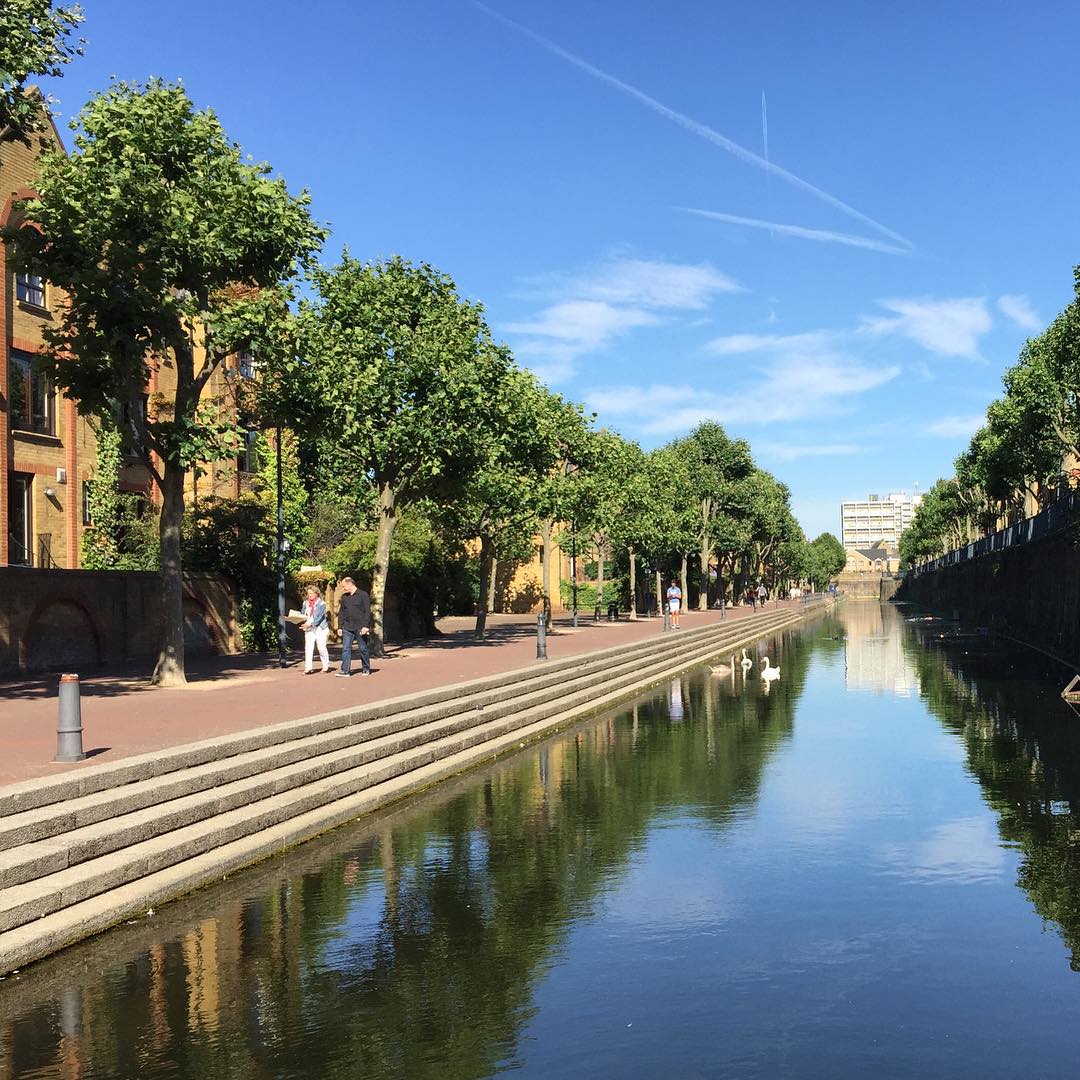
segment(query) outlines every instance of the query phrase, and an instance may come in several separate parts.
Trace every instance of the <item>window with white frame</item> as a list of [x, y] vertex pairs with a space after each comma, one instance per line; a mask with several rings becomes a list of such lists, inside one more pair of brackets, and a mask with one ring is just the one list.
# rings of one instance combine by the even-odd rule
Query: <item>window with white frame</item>
[[18, 302], [41, 309], [46, 309], [45, 283], [41, 276], [33, 274], [16, 274], [16, 298]]

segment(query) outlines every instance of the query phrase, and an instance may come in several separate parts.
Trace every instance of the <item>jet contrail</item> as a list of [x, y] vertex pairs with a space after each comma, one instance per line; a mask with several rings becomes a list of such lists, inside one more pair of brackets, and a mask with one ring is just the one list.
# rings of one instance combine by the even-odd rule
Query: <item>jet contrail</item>
[[763, 89], [761, 100], [762, 126], [764, 160], [767, 169], [771, 169], [771, 165], [769, 161], [768, 134], [767, 107], [765, 91]]
[[912, 247], [889, 244], [875, 239], [827, 230], [814, 229], [796, 225], [785, 224], [695, 208], [681, 207], [683, 211], [713, 220], [750, 227], [764, 229], [785, 235], [821, 242], [830, 242], [889, 254], [910, 255], [914, 252]]
[[600, 81], [609, 85], [644, 105], [652, 111], [728, 152], [739, 159], [781, 179], [894, 240], [907, 251], [913, 250], [915, 245], [911, 241], [836, 197], [735, 142], [712, 128], [668, 107], [645, 93], [600, 69], [537, 32], [491, 8], [480, 0], [473, 0], [474, 5], [484, 13], [532, 40], [547, 50]]

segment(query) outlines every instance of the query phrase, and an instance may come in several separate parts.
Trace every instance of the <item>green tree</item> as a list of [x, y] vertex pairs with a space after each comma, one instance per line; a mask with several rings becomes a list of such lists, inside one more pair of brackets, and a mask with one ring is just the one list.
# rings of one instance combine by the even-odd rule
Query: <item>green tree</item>
[[[512, 367], [492, 392], [491, 423], [476, 433], [483, 443], [477, 448], [476, 466], [464, 484], [461, 497], [443, 508], [442, 520], [453, 534], [465, 540], [476, 539], [480, 545], [476, 638], [484, 639], [498, 560], [521, 554], [528, 547], [539, 521], [542, 499], [548, 476], [559, 465], [564, 446], [568, 404], [539, 384], [532, 374]], [[569, 406], [570, 415], [578, 416], [576, 408]]]
[[415, 265], [397, 256], [384, 262], [362, 263], [345, 253], [339, 265], [314, 272], [315, 298], [300, 305], [300, 361], [279, 353], [277, 379], [292, 391], [296, 414], [337, 448], [339, 470], [368, 478], [376, 492], [377, 543], [372, 574], [372, 647], [374, 655], [382, 655], [386, 580], [395, 527], [402, 510], [426, 502], [439, 506], [457, 500], [482, 460], [497, 418], [498, 389], [512, 367], [509, 353], [493, 344], [480, 306], [460, 298], [451, 278], [427, 264]]
[[[24, 203], [25, 212], [42, 230], [24, 230], [14, 254], [68, 294], [58, 327], [48, 332], [50, 376], [83, 413], [102, 416], [120, 402], [125, 406], [139, 454], [161, 490], [160, 537], [164, 634], [154, 678], [166, 686], [184, 684], [181, 541], [185, 475], [200, 462], [229, 456], [235, 441], [235, 415], [199, 402], [208, 381], [241, 347], [268, 353], [280, 349], [287, 330], [286, 282], [303, 268], [325, 235], [311, 220], [306, 192], [294, 197], [266, 165], [245, 163], [212, 111], [196, 112], [184, 89], [155, 80], [144, 86], [119, 82], [86, 104], [75, 124], [75, 148], [70, 157], [58, 152], [44, 155], [37, 197]], [[173, 366], [176, 389], [154, 395], [145, 411], [142, 406], [154, 362]]]
[[719, 423], [705, 422], [698, 426], [689, 436], [672, 444], [673, 451], [681, 456], [691, 486], [688, 495], [698, 511], [696, 525], [700, 577], [699, 610], [706, 610], [708, 605], [709, 576], [710, 562], [719, 542], [729, 543], [744, 505], [739, 485], [752, 474], [753, 463], [749, 447], [744, 440], [731, 440]]
[[79, 4], [54, 7], [52, 0], [5, 0], [0, 6], [0, 143], [18, 141], [28, 144], [31, 136], [45, 125], [48, 114], [48, 100], [28, 91], [33, 78], [62, 76], [64, 66], [83, 51], [84, 41], [71, 39], [84, 17]]
[[846, 563], [846, 552], [840, 540], [834, 535], [828, 532], [823, 532], [808, 544], [808, 555], [807, 576], [817, 590], [823, 589], [843, 570]]

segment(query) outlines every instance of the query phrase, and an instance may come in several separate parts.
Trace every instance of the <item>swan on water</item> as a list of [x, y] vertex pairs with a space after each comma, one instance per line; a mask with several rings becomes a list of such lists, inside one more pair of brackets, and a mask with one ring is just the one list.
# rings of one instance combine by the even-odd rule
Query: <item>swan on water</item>
[[769, 656], [764, 656], [761, 661], [762, 668], [760, 674], [761, 678], [766, 681], [773, 681], [780, 678], [780, 666], [772, 667], [769, 664]]
[[736, 659], [734, 655], [731, 656], [731, 664], [709, 665], [709, 669], [713, 675], [724, 676], [731, 674], [734, 670]]
[[742, 655], [741, 666], [744, 671], [748, 671], [752, 668], [753, 664], [752, 660], [748, 656], [746, 648], [741, 648]]

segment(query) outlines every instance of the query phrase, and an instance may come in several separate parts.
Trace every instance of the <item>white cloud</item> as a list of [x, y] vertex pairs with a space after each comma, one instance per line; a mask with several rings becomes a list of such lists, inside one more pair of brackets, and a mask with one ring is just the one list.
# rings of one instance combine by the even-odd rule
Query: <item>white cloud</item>
[[826, 345], [831, 339], [831, 335], [825, 331], [814, 331], [797, 334], [786, 335], [745, 333], [723, 336], [712, 340], [707, 346], [708, 350], [719, 355], [733, 355], [787, 349], [817, 349]]
[[979, 337], [991, 329], [992, 321], [985, 298], [948, 299], [939, 301], [927, 299], [896, 299], [879, 301], [880, 305], [890, 312], [892, 316], [864, 316], [862, 330], [873, 335], [898, 334], [916, 342], [935, 354], [946, 356], [956, 356], [979, 359]]
[[985, 414], [974, 414], [967, 416], [951, 416], [940, 419], [927, 425], [926, 431], [932, 435], [944, 438], [969, 438], [986, 422]]
[[1030, 331], [1036, 331], [1042, 328], [1042, 321], [1034, 310], [1028, 297], [1020, 294], [1007, 294], [999, 297], [997, 301], [997, 307], [1004, 315], [1022, 329]]
[[655, 316], [639, 308], [621, 307], [595, 300], [575, 300], [554, 305], [543, 310], [530, 322], [506, 324], [504, 328], [509, 333], [532, 337], [553, 338], [579, 346], [583, 349], [594, 348], [636, 327], [655, 324], [658, 320]]
[[716, 295], [742, 291], [737, 282], [707, 263], [694, 264], [655, 259], [621, 257], [610, 259], [576, 273], [551, 275], [534, 282], [551, 302], [527, 320], [504, 324], [499, 328], [511, 337], [516, 356], [546, 382], [562, 382], [574, 375], [578, 359], [587, 353], [598, 352], [632, 330], [660, 324], [666, 312], [705, 310]]
[[897, 378], [901, 370], [898, 365], [870, 365], [839, 354], [793, 352], [776, 356], [722, 393], [684, 385], [656, 384], [645, 386], [597, 387], [585, 392], [586, 403], [603, 418], [612, 414], [630, 419], [641, 432], [664, 436], [688, 430], [704, 420], [741, 424], [786, 421], [842, 412], [851, 408], [852, 399]]
[[637, 304], [654, 309], [705, 309], [717, 294], [742, 292], [744, 287], [709, 264], [684, 264], [661, 260], [627, 258], [610, 260], [579, 276], [569, 279], [568, 288], [586, 298], [622, 304]]

